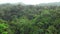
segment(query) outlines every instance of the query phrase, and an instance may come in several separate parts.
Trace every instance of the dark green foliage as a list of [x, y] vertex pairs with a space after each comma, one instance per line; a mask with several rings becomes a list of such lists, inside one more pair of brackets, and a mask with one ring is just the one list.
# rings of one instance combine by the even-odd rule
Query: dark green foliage
[[48, 6], [41, 6], [35, 5], [37, 6], [33, 5], [28, 5], [14, 4], [4, 4], [0, 5], [0, 34], [60, 34], [60, 6], [50, 6], [52, 5]]

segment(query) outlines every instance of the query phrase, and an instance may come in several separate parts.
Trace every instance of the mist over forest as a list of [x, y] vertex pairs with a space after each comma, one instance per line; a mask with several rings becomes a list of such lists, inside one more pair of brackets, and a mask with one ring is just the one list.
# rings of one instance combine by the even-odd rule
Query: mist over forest
[[60, 34], [60, 2], [56, 2], [52, 3], [43, 3], [35, 5], [28, 5], [20, 3], [14, 4], [7, 3], [5, 4], [0, 4], [0, 34]]

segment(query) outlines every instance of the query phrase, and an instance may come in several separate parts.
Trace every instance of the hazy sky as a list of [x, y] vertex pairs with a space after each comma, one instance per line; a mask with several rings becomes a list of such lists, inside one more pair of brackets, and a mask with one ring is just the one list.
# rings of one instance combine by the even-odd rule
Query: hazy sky
[[25, 4], [30, 4], [35, 5], [36, 4], [45, 3], [56, 2], [60, 2], [60, 0], [0, 0], [0, 4], [3, 3], [16, 3], [21, 2]]

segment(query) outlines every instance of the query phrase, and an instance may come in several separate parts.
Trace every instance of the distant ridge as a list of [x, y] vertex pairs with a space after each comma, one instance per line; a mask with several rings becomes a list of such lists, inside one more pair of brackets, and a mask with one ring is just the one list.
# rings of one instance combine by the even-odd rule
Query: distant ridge
[[43, 3], [37, 5], [41, 6], [60, 6], [60, 2], [54, 2], [50, 3]]

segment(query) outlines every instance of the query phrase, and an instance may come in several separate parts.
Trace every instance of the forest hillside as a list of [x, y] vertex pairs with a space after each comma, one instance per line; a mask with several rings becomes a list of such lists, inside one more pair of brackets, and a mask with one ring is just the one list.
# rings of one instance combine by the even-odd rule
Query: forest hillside
[[21, 4], [12, 4], [6, 3], [8, 4], [0, 4], [0, 34], [60, 34], [60, 3], [53, 3], [51, 4], [52, 3], [46, 4], [32, 5], [27, 5], [23, 4], [25, 5]]

